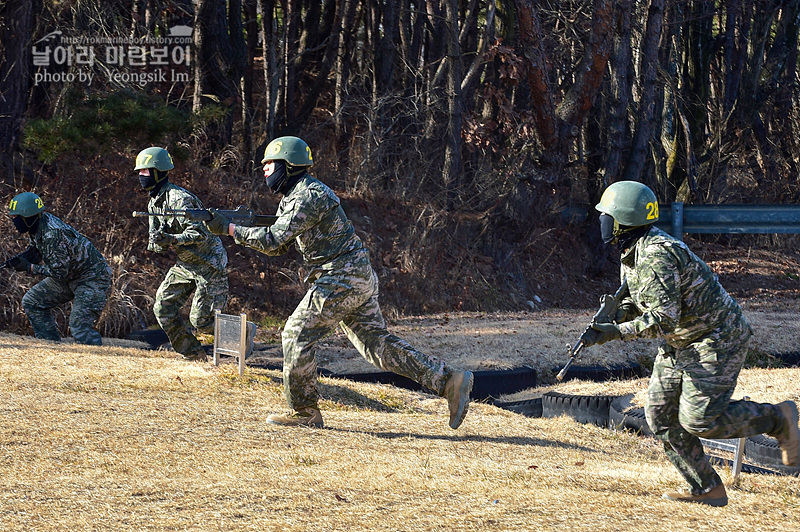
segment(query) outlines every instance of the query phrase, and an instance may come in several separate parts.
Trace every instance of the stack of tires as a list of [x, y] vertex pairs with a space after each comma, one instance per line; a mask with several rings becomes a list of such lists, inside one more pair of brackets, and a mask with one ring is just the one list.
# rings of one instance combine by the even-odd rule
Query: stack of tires
[[[615, 430], [624, 429], [631, 430], [643, 435], [652, 436], [652, 432], [647, 424], [643, 408], [630, 406], [632, 395], [620, 396], [602, 395], [594, 396], [565, 394], [557, 392], [546, 392], [541, 398], [510, 403], [494, 403], [496, 405], [530, 417], [538, 417], [551, 418], [566, 415], [582, 423], [590, 423]], [[800, 476], [800, 467], [792, 467], [784, 466], [781, 459], [781, 452], [776, 439], [763, 435], [746, 438], [744, 454], [746, 461], [758, 467], [750, 467], [750, 472], [769, 473], [794, 476]]]

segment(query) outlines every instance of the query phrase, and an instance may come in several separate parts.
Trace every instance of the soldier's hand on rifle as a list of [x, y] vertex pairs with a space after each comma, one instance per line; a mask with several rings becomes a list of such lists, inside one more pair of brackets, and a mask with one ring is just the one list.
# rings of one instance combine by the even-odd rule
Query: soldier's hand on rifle
[[175, 236], [171, 234], [159, 231], [159, 232], [153, 234], [151, 238], [151, 243], [165, 248], [175, 243]]
[[598, 331], [599, 335], [596, 339], [594, 343], [600, 345], [612, 340], [617, 340], [621, 339], [621, 333], [618, 326], [613, 323], [593, 323], [591, 325], [592, 330]]
[[21, 256], [17, 256], [9, 259], [9, 265], [17, 271], [31, 273], [31, 269], [32, 263], [25, 258]]
[[210, 209], [209, 211], [212, 215], [212, 219], [204, 222], [208, 230], [214, 234], [219, 235], [229, 235], [229, 230], [230, 220], [215, 209]]
[[636, 304], [629, 300], [626, 300], [619, 305], [613, 320], [616, 323], [622, 323], [628, 321], [630, 321], [641, 314]]

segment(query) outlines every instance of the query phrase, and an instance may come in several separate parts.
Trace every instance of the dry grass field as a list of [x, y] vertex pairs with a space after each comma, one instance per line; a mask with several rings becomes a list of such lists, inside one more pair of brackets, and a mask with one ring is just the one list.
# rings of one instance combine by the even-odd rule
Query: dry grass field
[[[160, 530], [391, 531], [431, 530], [696, 531], [796, 531], [800, 522], [800, 480], [792, 477], [743, 474], [735, 486], [729, 485], [730, 504], [723, 509], [663, 501], [659, 494], [682, 484], [654, 439], [577, 423], [568, 418], [527, 418], [484, 403], [473, 403], [462, 427], [454, 432], [447, 425], [446, 404], [442, 399], [393, 387], [321, 378], [325, 429], [286, 429], [265, 424], [267, 414], [285, 409], [278, 372], [250, 367], [241, 379], [232, 364], [213, 365], [181, 362], [168, 352], [146, 351], [124, 342], [108, 347], [87, 347], [0, 334], [0, 529], [7, 531]], [[800, 400], [800, 369], [745, 370], [736, 393], [767, 401]], [[568, 382], [558, 386], [563, 392], [634, 393], [643, 388], [644, 380], [613, 383]], [[424, 327], [411, 340], [443, 341]], [[411, 320], [398, 325], [410, 334], [417, 325]]]

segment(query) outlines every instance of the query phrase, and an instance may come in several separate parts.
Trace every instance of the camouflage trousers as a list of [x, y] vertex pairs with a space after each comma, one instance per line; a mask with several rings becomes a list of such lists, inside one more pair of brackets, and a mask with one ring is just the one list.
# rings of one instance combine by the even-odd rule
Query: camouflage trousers
[[378, 279], [371, 266], [359, 268], [358, 273], [338, 274], [326, 274], [316, 280], [288, 320], [282, 333], [284, 393], [289, 406], [296, 410], [308, 407], [317, 407], [318, 398], [315, 347], [319, 341], [333, 332], [338, 324], [357, 350], [367, 361], [380, 368], [409, 378], [442, 396], [445, 383], [452, 371], [444, 362], [419, 352], [406, 342], [388, 331], [378, 303]]
[[72, 301], [72, 308], [69, 318], [69, 330], [76, 342], [81, 344], [102, 345], [101, 334], [93, 328], [105, 306], [111, 283], [111, 270], [107, 267], [92, 274], [73, 281], [62, 281], [47, 277], [35, 285], [23, 296], [22, 305], [37, 338], [57, 341], [61, 339], [52, 310], [62, 304]]
[[699, 438], [716, 439], [741, 438], [779, 430], [782, 423], [782, 415], [776, 406], [743, 400], [730, 401], [748, 349], [751, 334], [749, 327], [732, 333], [728, 338], [701, 339], [678, 351], [665, 345], [660, 349], [655, 361], [645, 408], [647, 421], [655, 436], [662, 441], [668, 458], [679, 471], [695, 494], [703, 493], [723, 482], [709, 462]]
[[[202, 347], [190, 327], [204, 333], [213, 333], [215, 310], [223, 310], [227, 302], [228, 294], [228, 277], [225, 271], [212, 271], [201, 274], [193, 271], [180, 264], [176, 264], [168, 272], [157, 291], [153, 311], [160, 326], [167, 335], [174, 350], [184, 355], [191, 355], [202, 351]], [[190, 310], [188, 323], [180, 314], [181, 309], [189, 299], [194, 292]]]

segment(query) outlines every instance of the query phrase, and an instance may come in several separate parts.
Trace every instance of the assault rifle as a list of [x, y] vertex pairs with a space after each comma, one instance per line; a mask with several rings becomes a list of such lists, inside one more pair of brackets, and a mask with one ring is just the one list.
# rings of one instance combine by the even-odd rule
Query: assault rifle
[[627, 279], [624, 279], [622, 284], [615, 293], [614, 295], [602, 295], [600, 301], [600, 307], [593, 317], [590, 323], [583, 332], [577, 342], [571, 347], [567, 344], [568, 353], [570, 357], [566, 364], [557, 375], [557, 380], [562, 381], [571, 365], [577, 358], [582, 349], [587, 345], [593, 345], [601, 333], [591, 326], [595, 323], [610, 323], [616, 315], [616, 311], [628, 288]]
[[31, 245], [24, 251], [16, 255], [11, 257], [4, 262], [0, 266], [0, 268], [8, 268], [12, 267], [13, 262], [18, 258], [23, 258], [27, 259], [30, 263], [35, 264], [40, 263], [42, 258], [41, 254], [37, 248]]
[[[218, 210], [216, 211], [236, 225], [255, 227], [264, 227], [272, 225], [277, 219], [277, 216], [256, 214], [252, 211], [240, 205], [236, 210]], [[156, 213], [136, 211], [132, 213], [132, 217], [151, 217], [180, 218], [192, 221], [209, 221], [214, 217], [209, 209], [166, 209], [164, 213]]]

